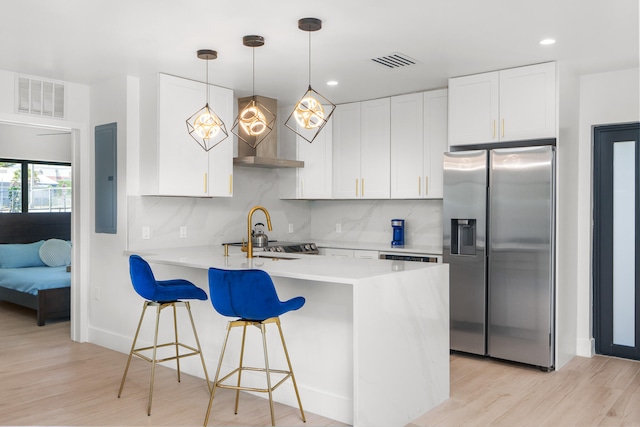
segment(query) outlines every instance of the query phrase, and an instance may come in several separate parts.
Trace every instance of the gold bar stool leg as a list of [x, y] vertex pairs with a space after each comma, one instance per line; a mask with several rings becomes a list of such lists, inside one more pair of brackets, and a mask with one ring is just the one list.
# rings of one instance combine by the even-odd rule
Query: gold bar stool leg
[[247, 326], [246, 323], [243, 326], [243, 333], [242, 338], [240, 358], [239, 362], [238, 377], [237, 385], [238, 389], [236, 391], [235, 412], [236, 416], [238, 412], [239, 401], [239, 397], [241, 381], [241, 377], [243, 365], [243, 358], [245, 345], [246, 331]]
[[[129, 257], [129, 268], [132, 284], [135, 290], [145, 301], [122, 380], [118, 394], [120, 398], [132, 357], [136, 356], [151, 363], [147, 414], [151, 416], [155, 378], [156, 365], [176, 359], [177, 380], [181, 383], [181, 361], [182, 357], [199, 356], [203, 367], [209, 394], [212, 390], [198, 335], [190, 308], [190, 304], [187, 300], [198, 300], [205, 301], [209, 298], [204, 291], [185, 279], [156, 280], [148, 262], [138, 255], [134, 254]], [[137, 341], [148, 306], [156, 307], [155, 329], [152, 345], [137, 347]], [[181, 343], [178, 329], [177, 310], [178, 306], [186, 308], [190, 321], [197, 347]], [[173, 314], [173, 323], [174, 341], [159, 343], [160, 316], [163, 310], [170, 307]], [[164, 357], [164, 350], [158, 351], [166, 346], [168, 354]], [[171, 348], [175, 351], [173, 355]], [[152, 352], [151, 356], [147, 352]]]
[[[305, 302], [304, 296], [295, 297], [285, 301], [280, 301], [270, 276], [264, 270], [224, 270], [211, 267], [208, 272], [211, 300], [215, 310], [223, 316], [237, 319], [228, 323], [226, 336], [217, 369], [214, 388], [236, 389], [236, 402], [235, 413], [238, 414], [239, 390], [254, 392], [268, 393], [271, 421], [272, 426], [276, 426], [273, 396], [273, 392], [288, 379], [292, 378], [302, 420], [306, 422], [299, 392], [284, 339], [279, 315], [301, 308]], [[247, 326], [256, 326], [261, 330], [264, 366], [244, 366], [244, 356]], [[243, 327], [239, 366], [220, 378], [221, 367], [231, 329], [239, 326]], [[276, 323], [288, 365], [288, 370], [271, 368], [269, 361], [267, 338], [267, 325], [271, 323]], [[241, 384], [241, 377], [244, 370], [265, 373], [267, 386], [255, 387]], [[204, 425], [207, 425], [214, 395], [212, 391]], [[272, 374], [284, 376], [281, 378], [272, 378]], [[238, 375], [237, 381], [231, 377]]]
[[177, 368], [177, 374], [178, 382], [181, 382], [180, 362], [179, 351], [179, 343], [177, 325], [177, 320], [176, 303], [174, 302], [175, 303], [171, 303], [173, 310], [173, 316], [175, 344], [175, 348]]
[[118, 394], [118, 398], [120, 398], [122, 393], [125, 381], [134, 351], [137, 340], [141, 327], [149, 302], [145, 301], [143, 304], [143, 309], [141, 315], [135, 335], [133, 341], [123, 376]]
[[190, 308], [189, 302], [188, 301], [184, 303], [188, 313], [190, 321], [193, 331], [197, 347], [198, 352], [200, 356], [205, 376], [207, 382], [207, 386], [211, 394], [212, 389], [205, 363], [201, 348], [200, 342], [196, 330], [195, 325]]
[[210, 413], [215, 394], [216, 387], [218, 386], [218, 380], [228, 340], [231, 328], [231, 322], [228, 322], [227, 331], [223, 345], [218, 364], [209, 402], [204, 422], [205, 427], [207, 426]]
[[151, 408], [152, 402], [154, 381], [155, 371], [157, 356], [157, 343], [158, 337], [159, 321], [162, 308], [162, 305], [157, 305], [157, 309], [155, 329], [153, 349], [151, 375], [149, 395], [148, 406], [148, 415], [151, 416]]
[[296, 395], [299, 406], [300, 411], [303, 422], [306, 422], [306, 419], [302, 405], [295, 378], [289, 356], [287, 348], [285, 342], [281, 326], [280, 320], [278, 317], [276, 323], [277, 324], [282, 343], [289, 370], [291, 374], [291, 377]]
[[267, 344], [266, 339], [266, 331], [265, 324], [261, 322], [261, 330], [263, 343], [263, 347], [265, 362], [265, 368], [266, 374], [269, 399], [271, 416], [272, 426], [275, 426], [274, 408], [272, 395], [271, 376], [268, 360]]

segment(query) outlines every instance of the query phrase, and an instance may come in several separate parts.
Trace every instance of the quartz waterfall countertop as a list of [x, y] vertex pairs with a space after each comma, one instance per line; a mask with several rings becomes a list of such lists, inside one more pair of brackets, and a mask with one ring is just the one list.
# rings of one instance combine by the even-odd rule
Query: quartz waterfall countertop
[[321, 281], [326, 282], [355, 284], [363, 279], [387, 275], [393, 275], [403, 271], [407, 271], [434, 268], [443, 264], [423, 263], [383, 260], [345, 259], [317, 255], [295, 254], [282, 254], [267, 252], [256, 252], [254, 258], [248, 259], [245, 253], [233, 253], [225, 258], [222, 247], [199, 246], [195, 247], [171, 248], [148, 250], [141, 254], [147, 261], [155, 263], [205, 269], [212, 267], [224, 269], [245, 269], [254, 268], [264, 270], [274, 277]]
[[[446, 400], [450, 392], [449, 351], [449, 270], [447, 264], [373, 259], [340, 258], [318, 255], [260, 252], [250, 259], [238, 250], [225, 258], [223, 246], [204, 246], [149, 250], [143, 255], [163, 277], [185, 277], [207, 290], [207, 271], [209, 267], [232, 269], [256, 268], [266, 271], [272, 278], [282, 299], [303, 295], [307, 301], [302, 309], [287, 313], [283, 320], [286, 324], [288, 350], [295, 360], [296, 378], [305, 409], [356, 427], [401, 427]], [[224, 329], [226, 319], [214, 315], [206, 303], [194, 308], [196, 320], [209, 325], [202, 344], [208, 348], [214, 347], [211, 336]], [[273, 400], [296, 406], [292, 393], [276, 393]], [[284, 356], [269, 354], [270, 364], [285, 366]], [[231, 348], [230, 360], [237, 359], [240, 352]]]

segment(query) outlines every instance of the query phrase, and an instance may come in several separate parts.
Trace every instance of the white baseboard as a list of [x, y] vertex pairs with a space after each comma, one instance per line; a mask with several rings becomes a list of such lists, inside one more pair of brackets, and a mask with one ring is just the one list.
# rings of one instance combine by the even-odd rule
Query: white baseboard
[[577, 356], [586, 357], [591, 358], [595, 353], [595, 342], [594, 338], [584, 339], [579, 338], [577, 341], [576, 351]]

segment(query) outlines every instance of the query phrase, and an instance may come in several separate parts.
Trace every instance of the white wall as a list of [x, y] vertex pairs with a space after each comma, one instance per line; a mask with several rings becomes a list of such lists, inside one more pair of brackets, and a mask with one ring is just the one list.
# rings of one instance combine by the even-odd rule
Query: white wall
[[0, 124], [0, 157], [8, 159], [36, 160], [58, 162], [66, 162], [71, 163], [72, 157], [72, 139], [70, 131], [61, 131], [50, 129], [34, 128], [16, 124]]
[[72, 237], [73, 242], [72, 265], [72, 283], [71, 310], [72, 322], [70, 335], [73, 340], [82, 341], [86, 340], [86, 306], [83, 295], [83, 288], [88, 281], [89, 259], [89, 223], [89, 202], [91, 190], [88, 184], [90, 180], [89, 151], [89, 94], [90, 90], [88, 86], [69, 82], [65, 82], [65, 119], [48, 118], [26, 114], [19, 114], [15, 112], [14, 101], [16, 73], [0, 69], [0, 91], [4, 96], [0, 97], [0, 123], [7, 123], [30, 126], [46, 129], [71, 131], [73, 188]]
[[556, 369], [560, 368], [571, 360], [576, 355], [577, 319], [577, 303], [575, 299], [577, 284], [575, 272], [577, 268], [574, 245], [577, 234], [577, 228], [574, 219], [576, 217], [577, 197], [575, 190], [577, 184], [578, 166], [577, 162], [578, 144], [579, 79], [572, 69], [563, 63], [558, 63], [558, 136], [556, 162], [556, 285]]
[[[120, 76], [91, 86], [91, 195], [90, 204], [91, 208], [90, 227], [91, 240], [90, 251], [90, 279], [86, 286], [86, 302], [88, 306], [88, 341], [104, 345], [96, 340], [96, 330], [128, 334], [130, 329], [126, 314], [137, 312], [136, 295], [130, 285], [127, 259], [123, 254], [127, 246], [127, 196], [128, 144], [136, 145], [137, 135], [129, 131], [130, 116], [137, 120], [138, 104], [130, 103], [129, 92], [138, 93], [139, 79]], [[95, 126], [117, 122], [117, 234], [95, 233], [95, 178], [94, 157], [95, 147], [94, 132]]]
[[18, 122], [43, 124], [47, 125], [64, 127], [66, 122], [89, 123], [89, 110], [88, 105], [89, 87], [85, 85], [69, 82], [62, 82], [65, 87], [65, 119], [48, 119], [26, 114], [17, 114], [14, 106], [16, 89], [15, 89], [16, 77], [23, 76], [50, 81], [50, 79], [35, 76], [25, 75], [4, 70], [0, 70], [0, 91], [3, 95], [0, 99], [0, 112], [5, 113], [16, 113], [16, 121]]
[[591, 224], [592, 220], [592, 180], [593, 126], [599, 125], [640, 121], [640, 74], [638, 68], [612, 72], [582, 76], [580, 80], [580, 129], [579, 136], [580, 148], [577, 160], [579, 167], [577, 186], [577, 238], [575, 245], [577, 260], [577, 269], [576, 273], [578, 286], [577, 291], [578, 311], [577, 315], [578, 335], [578, 355], [590, 357], [594, 347], [592, 325], [592, 308], [593, 304], [592, 287], [592, 254], [591, 250], [593, 239]]

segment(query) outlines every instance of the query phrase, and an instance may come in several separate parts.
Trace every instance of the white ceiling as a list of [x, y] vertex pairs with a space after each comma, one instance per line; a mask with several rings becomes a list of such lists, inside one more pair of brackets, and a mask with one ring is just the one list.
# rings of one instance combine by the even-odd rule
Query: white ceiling
[[[322, 30], [311, 34], [312, 58], [312, 86], [335, 104], [447, 86], [448, 77], [556, 60], [574, 67], [580, 74], [636, 67], [639, 61], [639, 0], [330, 0], [318, 1], [282, 0], [5, 0], [0, 18], [0, 69], [89, 85], [117, 75], [144, 76], [158, 71], [199, 80], [205, 80], [205, 62], [196, 58], [197, 49], [208, 48], [218, 50], [218, 59], [210, 63], [210, 83], [235, 89], [237, 96], [251, 95], [251, 49], [242, 45], [243, 35], [257, 34], [265, 37], [266, 45], [256, 49], [256, 93], [278, 99], [280, 103], [293, 103], [306, 91], [308, 74], [308, 33], [297, 29], [297, 19], [316, 16], [324, 21]], [[387, 55], [398, 51], [419, 61], [419, 65], [391, 70], [372, 62], [371, 58]], [[558, 40], [554, 46], [539, 46], [538, 41], [549, 36]], [[338, 80], [339, 86], [327, 87], [325, 82], [331, 79]]]

